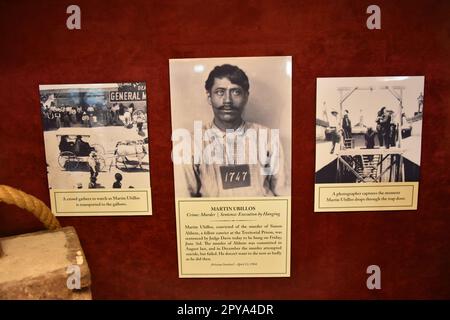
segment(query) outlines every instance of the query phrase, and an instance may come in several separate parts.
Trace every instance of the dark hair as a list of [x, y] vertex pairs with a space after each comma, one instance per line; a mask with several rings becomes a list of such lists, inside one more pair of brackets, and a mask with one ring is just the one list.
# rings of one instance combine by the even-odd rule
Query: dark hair
[[118, 181], [121, 181], [122, 179], [122, 175], [120, 173], [116, 173], [115, 175], [115, 179]]
[[234, 66], [229, 64], [225, 64], [220, 66], [216, 66], [210, 73], [205, 83], [205, 89], [209, 92], [214, 84], [215, 78], [221, 79], [225, 78], [229, 79], [231, 83], [236, 84], [240, 86], [247, 92], [249, 91], [249, 81], [247, 76], [243, 70], [236, 66]]

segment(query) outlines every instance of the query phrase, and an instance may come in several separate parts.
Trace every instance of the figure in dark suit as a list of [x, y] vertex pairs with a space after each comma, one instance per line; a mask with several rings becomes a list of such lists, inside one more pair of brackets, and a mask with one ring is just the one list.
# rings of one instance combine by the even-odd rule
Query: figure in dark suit
[[352, 138], [352, 133], [351, 122], [349, 118], [349, 111], [345, 109], [344, 114], [342, 121], [342, 127], [344, 134], [344, 138], [348, 139]]

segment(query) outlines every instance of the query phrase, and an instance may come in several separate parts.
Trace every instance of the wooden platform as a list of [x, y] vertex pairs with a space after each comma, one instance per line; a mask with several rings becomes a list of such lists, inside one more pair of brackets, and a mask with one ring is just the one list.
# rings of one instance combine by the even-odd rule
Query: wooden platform
[[335, 151], [335, 155], [344, 156], [370, 155], [376, 155], [380, 154], [384, 156], [387, 155], [395, 154], [399, 154], [403, 155], [404, 154], [406, 150], [401, 148], [393, 147], [392, 147], [388, 149], [386, 148], [376, 148], [372, 149], [360, 148], [351, 149], [339, 150]]

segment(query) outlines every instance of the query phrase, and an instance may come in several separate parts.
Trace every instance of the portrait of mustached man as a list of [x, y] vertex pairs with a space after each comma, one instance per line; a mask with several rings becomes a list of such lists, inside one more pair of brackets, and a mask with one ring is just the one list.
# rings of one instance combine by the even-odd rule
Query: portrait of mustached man
[[184, 176], [186, 183], [186, 196], [195, 197], [219, 197], [280, 196], [290, 194], [286, 185], [283, 148], [279, 142], [279, 136], [271, 129], [243, 118], [243, 113], [248, 102], [251, 98], [249, 79], [244, 71], [236, 65], [224, 64], [213, 68], [206, 79], [204, 87], [207, 101], [214, 115], [212, 121], [203, 126], [202, 131], [206, 137], [199, 142], [203, 145], [198, 149], [204, 151], [199, 155], [193, 155], [192, 163], [184, 165]]

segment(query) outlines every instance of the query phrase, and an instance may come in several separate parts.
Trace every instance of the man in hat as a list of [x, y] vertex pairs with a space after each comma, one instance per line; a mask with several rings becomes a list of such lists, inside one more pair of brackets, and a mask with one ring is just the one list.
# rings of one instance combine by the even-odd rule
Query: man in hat
[[337, 110], [333, 108], [331, 111], [331, 116], [329, 119], [329, 123], [330, 135], [332, 144], [332, 148], [329, 154], [333, 154], [335, 149], [335, 145], [340, 142], [339, 129], [339, 125], [338, 114]]
[[94, 178], [96, 179], [99, 173], [100, 169], [100, 163], [97, 157], [97, 153], [94, 151], [92, 151], [89, 156], [88, 162], [90, 169], [91, 181], [93, 177]]
[[387, 108], [383, 106], [378, 112], [376, 121], [377, 125], [377, 130], [380, 146], [381, 147], [385, 146], [387, 148], [391, 147], [390, 146], [389, 136], [391, 120], [391, 114], [389, 110], [387, 110]]
[[342, 121], [342, 127], [344, 135], [345, 138], [348, 139], [352, 138], [352, 133], [351, 122], [349, 118], [349, 111], [346, 109], [344, 112], [343, 118]]
[[417, 99], [418, 101], [418, 112], [420, 115], [423, 111], [423, 107], [424, 97], [422, 91]]
[[77, 156], [89, 156], [91, 151], [92, 151], [90, 146], [89, 143], [86, 142], [82, 140], [82, 136], [78, 134], [74, 143], [74, 151]]

